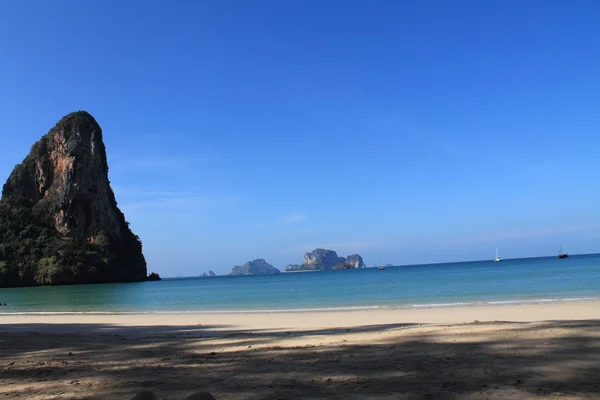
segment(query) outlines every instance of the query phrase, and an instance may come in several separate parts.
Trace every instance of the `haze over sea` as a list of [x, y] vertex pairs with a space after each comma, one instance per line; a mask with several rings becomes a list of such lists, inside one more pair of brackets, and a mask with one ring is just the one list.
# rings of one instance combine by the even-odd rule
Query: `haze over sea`
[[504, 260], [499, 263], [485, 261], [391, 267], [382, 271], [372, 268], [353, 270], [300, 273], [289, 273], [267, 276], [222, 276], [211, 278], [192, 278], [170, 279], [157, 282], [0, 289], [0, 300], [9, 305], [0, 309], [0, 313], [85, 313], [162, 312], [270, 311], [361, 308], [372, 307], [420, 307], [465, 306], [487, 301], [490, 305], [555, 301], [573, 301], [600, 298], [600, 255], [580, 255], [561, 260], [555, 257]]

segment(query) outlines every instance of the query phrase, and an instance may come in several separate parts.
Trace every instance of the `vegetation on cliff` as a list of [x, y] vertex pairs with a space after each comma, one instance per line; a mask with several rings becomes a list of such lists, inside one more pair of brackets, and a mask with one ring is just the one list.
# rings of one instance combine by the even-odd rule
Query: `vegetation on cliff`
[[354, 269], [354, 266], [352, 264], [345, 262], [341, 263], [339, 263], [333, 266], [332, 269], [334, 270], [353, 269]]
[[22, 198], [16, 199], [0, 200], [0, 287], [8, 287], [68, 283], [85, 283], [91, 281], [115, 281], [114, 272], [130, 260], [135, 251], [141, 252], [142, 244], [136, 237], [128, 242], [111, 243], [108, 239], [99, 241], [92, 245], [85, 238], [60, 236], [45, 220], [46, 216], [40, 207], [32, 206], [28, 200]]
[[86, 112], [78, 112], [67, 115], [36, 144], [21, 164], [17, 165], [4, 185], [0, 202], [0, 287], [28, 286], [35, 285], [133, 281], [146, 279], [146, 264], [142, 252], [142, 244], [139, 238], [131, 232], [123, 214], [118, 208], [108, 180], [108, 168], [101, 130], [94, 118]]

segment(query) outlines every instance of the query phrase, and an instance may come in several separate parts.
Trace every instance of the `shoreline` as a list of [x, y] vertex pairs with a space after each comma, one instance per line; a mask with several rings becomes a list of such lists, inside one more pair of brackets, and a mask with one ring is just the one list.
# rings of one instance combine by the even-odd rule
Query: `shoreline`
[[512, 307], [523, 306], [553, 305], [566, 304], [597, 303], [600, 308], [600, 297], [575, 297], [573, 298], [550, 298], [519, 300], [480, 301], [466, 302], [413, 304], [407, 305], [367, 305], [311, 308], [281, 309], [223, 309], [187, 310], [117, 311], [11, 311], [0, 308], [0, 317], [7, 316], [34, 316], [83, 315], [209, 315], [228, 314], [232, 315], [255, 314], [284, 314], [323, 313], [352, 312], [386, 310], [391, 311], [414, 310], [480, 308]]
[[268, 331], [318, 329], [348, 327], [403, 324], [407, 326], [436, 325], [460, 325], [478, 322], [505, 322], [528, 323], [556, 321], [587, 320], [600, 320], [600, 301], [579, 301], [571, 302], [518, 305], [477, 305], [465, 307], [393, 309], [387, 308], [353, 310], [265, 312], [243, 313], [220, 312], [216, 313], [161, 313], [87, 314], [0, 314], [0, 332], [32, 331], [51, 333], [101, 333], [100, 326], [109, 326], [122, 332], [139, 331], [139, 327], [184, 327], [213, 326], [215, 332], [234, 328], [245, 331], [259, 330]]

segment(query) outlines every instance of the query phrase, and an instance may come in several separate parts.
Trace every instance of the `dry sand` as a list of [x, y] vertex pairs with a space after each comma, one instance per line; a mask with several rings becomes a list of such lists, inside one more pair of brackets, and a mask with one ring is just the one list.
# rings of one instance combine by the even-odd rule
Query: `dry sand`
[[138, 389], [152, 389], [160, 398], [181, 399], [193, 391], [208, 390], [219, 399], [517, 399], [559, 398], [564, 399], [600, 398], [600, 302], [574, 302], [536, 305], [423, 309], [384, 309], [342, 312], [164, 315], [106, 315], [0, 316], [0, 372], [0, 399], [130, 399]]

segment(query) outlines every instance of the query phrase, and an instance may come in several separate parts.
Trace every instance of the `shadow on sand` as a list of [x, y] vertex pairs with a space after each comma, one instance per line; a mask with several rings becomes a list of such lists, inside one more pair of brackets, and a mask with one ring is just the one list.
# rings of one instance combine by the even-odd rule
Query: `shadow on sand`
[[[0, 325], [0, 368], [0, 398], [129, 399], [139, 390], [152, 390], [159, 398], [182, 399], [196, 391], [209, 391], [218, 399], [397, 399], [542, 398], [566, 396], [570, 398], [600, 398], [600, 319], [523, 324], [499, 322], [428, 329], [410, 324], [373, 325], [348, 328], [278, 332], [263, 330], [242, 331], [226, 326], [149, 326], [128, 328], [98, 324], [51, 325], [47, 324]], [[374, 340], [364, 339], [370, 335], [380, 335]]]

